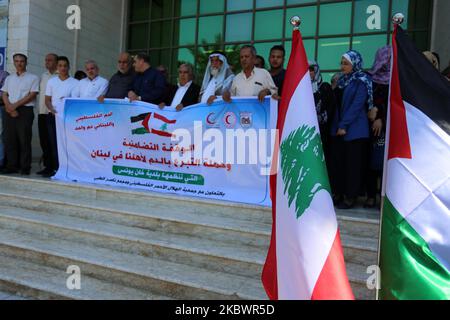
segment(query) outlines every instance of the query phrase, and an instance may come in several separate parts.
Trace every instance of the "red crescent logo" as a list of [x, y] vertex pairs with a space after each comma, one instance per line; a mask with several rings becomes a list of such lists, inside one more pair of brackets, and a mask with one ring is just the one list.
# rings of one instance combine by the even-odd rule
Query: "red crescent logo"
[[212, 125], [213, 125], [217, 122], [211, 120], [211, 117], [215, 115], [215, 113], [210, 113], [207, 117], [206, 122], [207, 120], [207, 124]]

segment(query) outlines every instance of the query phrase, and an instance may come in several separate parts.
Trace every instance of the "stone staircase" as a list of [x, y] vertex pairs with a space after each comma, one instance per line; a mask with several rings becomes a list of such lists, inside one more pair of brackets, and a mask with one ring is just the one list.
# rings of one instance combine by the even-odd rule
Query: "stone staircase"
[[[0, 291], [35, 299], [215, 299], [227, 300], [242, 299], [267, 299], [259, 279], [268, 249], [271, 229], [271, 210], [255, 206], [201, 200], [99, 186], [54, 182], [33, 177], [29, 179], [0, 176]], [[349, 212], [338, 212], [349, 276], [357, 299], [374, 299], [376, 293], [366, 288], [366, 267], [376, 264], [379, 226], [377, 211], [354, 210]], [[81, 269], [81, 290], [69, 290], [66, 286], [68, 275], [65, 270], [74, 264]]]

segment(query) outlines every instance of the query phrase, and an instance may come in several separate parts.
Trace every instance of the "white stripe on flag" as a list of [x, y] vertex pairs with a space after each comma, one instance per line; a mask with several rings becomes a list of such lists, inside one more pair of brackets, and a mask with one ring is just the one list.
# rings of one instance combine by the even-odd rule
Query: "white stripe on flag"
[[[296, 299], [310, 300], [312, 296], [313, 291], [327, 259], [337, 234], [338, 226], [331, 196], [326, 190], [317, 193], [309, 209], [298, 220], [295, 210], [295, 206], [289, 207], [287, 198], [284, 194], [284, 184], [280, 168], [277, 180], [277, 249], [278, 287], [279, 299], [283, 300]], [[309, 73], [306, 73], [291, 100], [284, 128], [282, 142], [293, 131], [305, 124], [318, 128], [318, 124], [310, 77]]]
[[440, 262], [450, 271], [450, 232], [450, 209], [448, 195], [450, 191], [450, 137], [430, 119], [418, 109], [405, 102], [407, 122], [412, 154], [412, 159], [394, 159], [389, 161], [387, 166], [388, 170], [386, 185], [387, 196], [397, 210], [429, 245], [433, 253]]

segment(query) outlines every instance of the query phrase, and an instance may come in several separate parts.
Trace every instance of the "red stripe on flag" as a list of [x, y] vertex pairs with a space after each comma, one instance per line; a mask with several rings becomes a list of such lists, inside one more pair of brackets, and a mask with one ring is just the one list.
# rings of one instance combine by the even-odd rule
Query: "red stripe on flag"
[[154, 118], [158, 120], [162, 121], [168, 124], [176, 124], [177, 121], [175, 120], [170, 120], [167, 118], [159, 114], [155, 113], [154, 114]]
[[151, 133], [159, 136], [164, 137], [172, 138], [173, 134], [169, 132], [162, 131], [154, 129], [151, 129]]
[[[307, 58], [300, 31], [296, 30], [293, 34], [292, 50], [287, 70], [283, 88], [282, 97], [279, 108], [279, 116], [277, 126], [279, 133], [279, 138], [274, 149], [274, 158], [272, 164], [272, 172], [277, 172], [278, 167], [279, 147], [281, 140], [285, 122], [291, 100], [301, 81], [309, 69]], [[268, 254], [262, 275], [262, 281], [266, 292], [270, 300], [278, 300], [277, 254], [276, 253], [276, 222], [277, 174], [273, 174], [270, 179], [272, 206], [273, 221], [272, 230], [271, 242]]]
[[149, 113], [146, 117], [142, 123], [143, 127], [150, 133], [149, 124], [152, 114], [153, 113]]
[[355, 298], [348, 280], [342, 247], [340, 233], [338, 229], [337, 234], [329, 255], [320, 275], [313, 292], [312, 300], [354, 300]]
[[390, 109], [390, 130], [389, 141], [388, 160], [399, 158], [412, 159], [412, 155], [408, 130], [408, 126], [406, 116], [406, 109], [403, 100], [401, 90], [398, 66], [398, 53], [397, 34], [398, 26], [395, 26], [395, 30], [393, 36], [393, 66], [391, 84]]

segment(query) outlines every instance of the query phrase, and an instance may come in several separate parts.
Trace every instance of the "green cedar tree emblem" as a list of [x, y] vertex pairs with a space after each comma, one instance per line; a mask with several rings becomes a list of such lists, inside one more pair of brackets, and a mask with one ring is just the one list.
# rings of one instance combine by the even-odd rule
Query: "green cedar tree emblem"
[[310, 206], [316, 194], [322, 190], [327, 190], [331, 195], [331, 190], [327, 173], [321, 138], [315, 127], [309, 127], [305, 125], [290, 134], [286, 140], [281, 144], [281, 164], [283, 180], [285, 185], [284, 194], [288, 196], [289, 206], [290, 208], [295, 201], [297, 220], [301, 217]]

